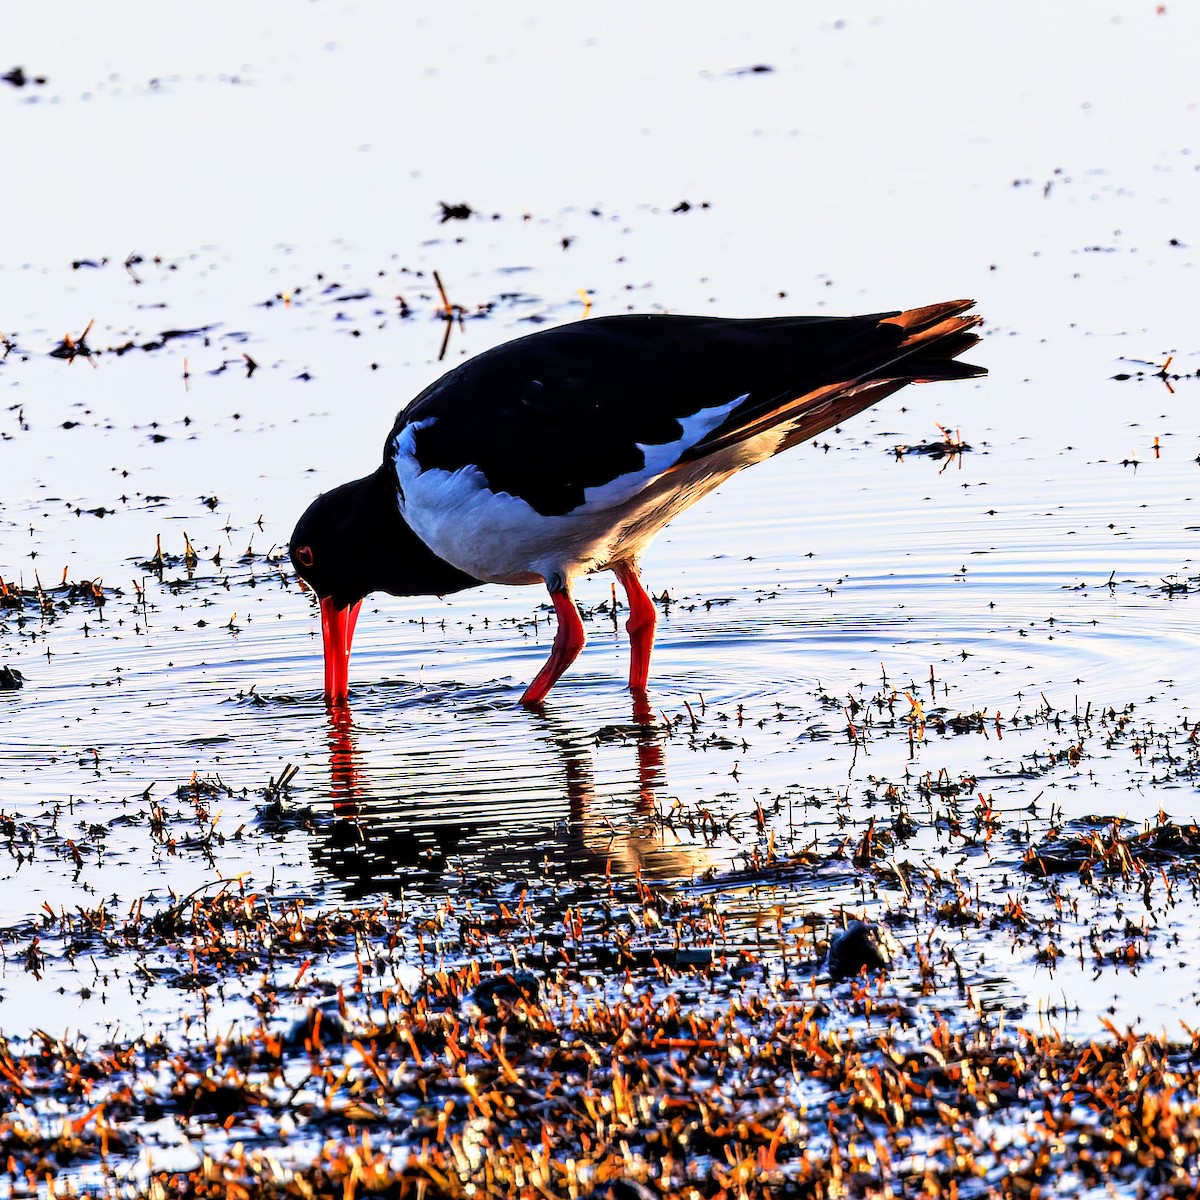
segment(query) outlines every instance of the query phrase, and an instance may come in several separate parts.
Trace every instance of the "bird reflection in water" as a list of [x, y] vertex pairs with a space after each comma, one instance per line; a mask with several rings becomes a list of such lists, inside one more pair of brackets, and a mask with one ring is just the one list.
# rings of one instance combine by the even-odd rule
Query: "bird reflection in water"
[[353, 720], [350, 707], [343, 705], [329, 707], [327, 711], [329, 724], [327, 734], [329, 748], [331, 785], [330, 798], [336, 813], [352, 817], [357, 814], [357, 800], [360, 790], [358, 764], [359, 753], [353, 727]]
[[[526, 719], [538, 745], [550, 747], [559, 770], [547, 774], [535, 761], [513, 766], [510, 743], [495, 755], [497, 774], [512, 774], [512, 789], [497, 788], [495, 779], [476, 786], [461, 775], [439, 773], [429, 759], [411, 760], [403, 766], [403, 791], [396, 770], [368, 769], [349, 705], [331, 706], [328, 712], [330, 799], [335, 818], [315, 852], [323, 868], [344, 882], [352, 896], [433, 885], [453, 859], [470, 865], [472, 869], [531, 879], [574, 878], [613, 871], [653, 879], [687, 879], [717, 862], [717, 848], [678, 842], [658, 819], [660, 797], [667, 785], [665, 746], [667, 732], [644, 695], [634, 699], [630, 722], [589, 732], [546, 710], [529, 713]], [[636, 766], [636, 787], [607, 786], [603, 795], [597, 793], [596, 757], [599, 744], [628, 748]]]

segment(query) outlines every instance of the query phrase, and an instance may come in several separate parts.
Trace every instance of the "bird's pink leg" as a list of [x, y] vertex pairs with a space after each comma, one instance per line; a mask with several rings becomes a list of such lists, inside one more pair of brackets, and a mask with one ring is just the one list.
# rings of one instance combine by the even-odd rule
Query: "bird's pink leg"
[[586, 640], [584, 628], [574, 601], [565, 585], [561, 590], [551, 590], [550, 594], [557, 616], [557, 629], [549, 659], [521, 697], [521, 704], [527, 707], [539, 707], [554, 684], [574, 661], [583, 649]]
[[648, 683], [649, 667], [657, 621], [657, 610], [653, 601], [642, 585], [636, 565], [625, 563], [613, 565], [612, 570], [626, 592], [630, 613], [626, 626], [630, 636], [631, 653], [629, 681], [629, 687], [636, 696], [644, 694]]

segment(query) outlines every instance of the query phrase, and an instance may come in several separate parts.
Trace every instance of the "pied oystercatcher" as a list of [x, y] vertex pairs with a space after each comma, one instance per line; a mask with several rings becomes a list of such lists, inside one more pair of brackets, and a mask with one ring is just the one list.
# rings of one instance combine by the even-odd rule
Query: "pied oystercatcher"
[[536, 707], [582, 650], [586, 636], [570, 589], [579, 575], [610, 569], [628, 595], [631, 648], [630, 689], [644, 696], [657, 612], [639, 579], [639, 559], [652, 539], [669, 521], [738, 471], [807, 440], [910, 383], [972, 378], [987, 372], [954, 359], [978, 341], [970, 300], [867, 316], [730, 319], [675, 315], [626, 315], [589, 319], [530, 334], [480, 354], [442, 376], [401, 411], [388, 437], [381, 465], [373, 473], [317, 497], [300, 519], [289, 544], [293, 565], [320, 599], [325, 658], [325, 699], [335, 705], [346, 702], [352, 637], [362, 598], [373, 592], [442, 595], [487, 583], [547, 586], [559, 622], [549, 659], [522, 695], [522, 704]]

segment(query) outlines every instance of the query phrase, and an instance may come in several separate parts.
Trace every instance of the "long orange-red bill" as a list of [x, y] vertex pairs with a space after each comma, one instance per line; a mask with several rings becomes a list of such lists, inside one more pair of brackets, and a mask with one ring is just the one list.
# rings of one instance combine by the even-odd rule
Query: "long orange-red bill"
[[345, 704], [348, 696], [348, 668], [355, 625], [361, 605], [361, 600], [341, 609], [336, 607], [332, 598], [327, 596], [320, 601], [324, 650], [325, 688], [324, 696], [327, 704]]

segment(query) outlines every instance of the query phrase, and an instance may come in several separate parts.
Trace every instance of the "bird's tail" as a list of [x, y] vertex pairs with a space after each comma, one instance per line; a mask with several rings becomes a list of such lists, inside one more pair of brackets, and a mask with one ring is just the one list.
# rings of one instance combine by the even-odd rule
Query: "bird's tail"
[[979, 336], [973, 330], [983, 322], [979, 314], [960, 315], [973, 307], [974, 300], [956, 300], [909, 310], [884, 320], [880, 323], [894, 325], [905, 331], [906, 337], [894, 348], [899, 357], [892, 364], [902, 382], [930, 382], [978, 377], [987, 374], [986, 369], [973, 364], [958, 362], [956, 358], [979, 342]]
[[774, 429], [785, 428], [785, 434], [771, 452], [775, 454], [815, 437], [871, 406], [908, 384], [966, 379], [986, 375], [986, 369], [956, 360], [980, 340], [975, 330], [982, 320], [978, 314], [962, 315], [974, 305], [973, 300], [954, 300], [901, 312], [854, 319], [863, 322], [862, 339], [821, 381], [813, 380], [802, 393], [778, 396], [769, 403], [738, 411], [733, 422], [719, 428], [688, 452], [687, 459], [705, 458]]

